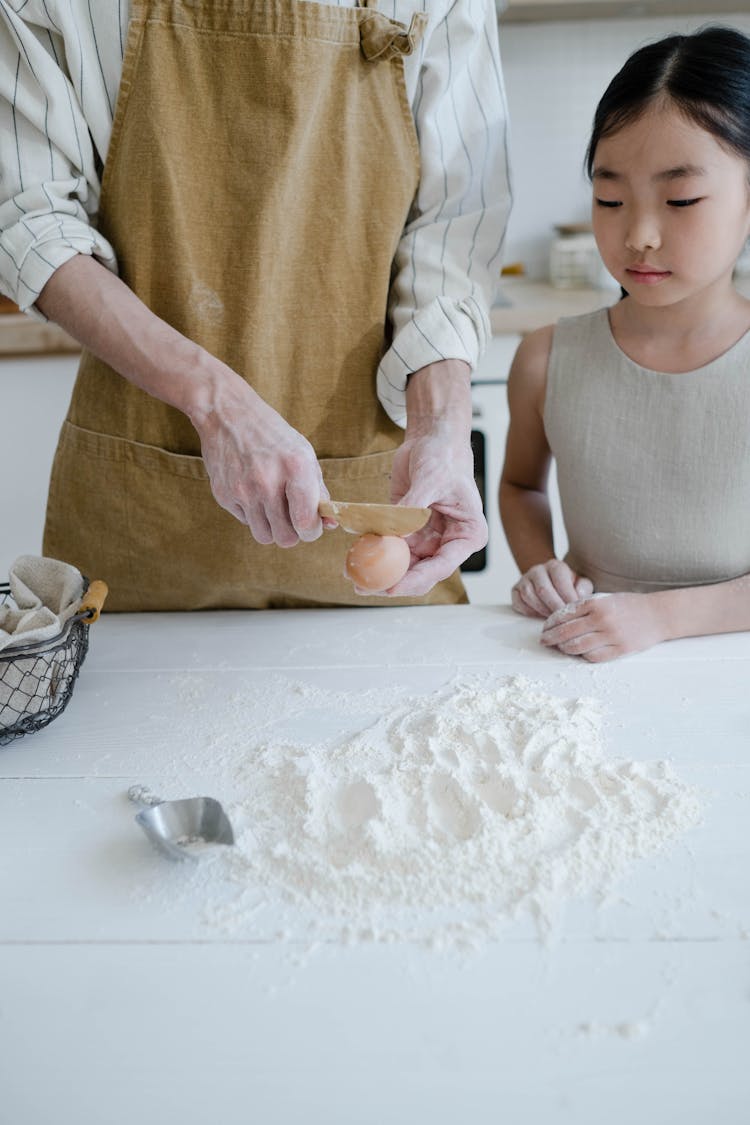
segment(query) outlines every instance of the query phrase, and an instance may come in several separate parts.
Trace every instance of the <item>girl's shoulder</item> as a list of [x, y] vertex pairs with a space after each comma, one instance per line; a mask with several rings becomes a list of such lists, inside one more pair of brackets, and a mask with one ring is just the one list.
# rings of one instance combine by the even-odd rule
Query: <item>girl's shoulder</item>
[[543, 411], [546, 393], [547, 374], [554, 333], [554, 325], [549, 325], [538, 329], [524, 336], [516, 351], [508, 378], [508, 395], [511, 412], [516, 411], [525, 407], [534, 409], [541, 415]]
[[516, 351], [510, 373], [510, 377], [529, 379], [533, 380], [544, 379], [546, 375], [554, 337], [555, 325], [548, 325], [531, 332], [524, 336]]
[[514, 364], [526, 377], [540, 379], [546, 377], [553, 355], [572, 353], [576, 355], [589, 353], [593, 345], [599, 351], [606, 346], [609, 339], [608, 318], [608, 309], [605, 307], [586, 314], [562, 318], [554, 324], [547, 325], [524, 336], [517, 350]]
[[[587, 314], [562, 318], [554, 324], [547, 325], [530, 333], [523, 338], [516, 352], [508, 379], [508, 394], [511, 407], [533, 407], [543, 416], [547, 398], [561, 382], [568, 387], [571, 372], [576, 382], [610, 359], [611, 342], [608, 324], [608, 311], [606, 307]], [[595, 356], [597, 361], [592, 365], [589, 361]], [[582, 364], [582, 356], [588, 361]]]

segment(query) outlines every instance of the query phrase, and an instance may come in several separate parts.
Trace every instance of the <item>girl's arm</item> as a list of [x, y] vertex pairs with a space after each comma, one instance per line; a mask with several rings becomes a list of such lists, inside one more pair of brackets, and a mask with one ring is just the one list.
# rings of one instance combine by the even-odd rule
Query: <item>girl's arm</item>
[[546, 623], [542, 633], [542, 642], [569, 655], [579, 655], [591, 662], [603, 662], [650, 647], [664, 641], [686, 637], [750, 630], [750, 574], [723, 583], [674, 589], [645, 594], [635, 593], [619, 593], [582, 602], [579, 606], [566, 608], [565, 615], [555, 614]]
[[551, 325], [526, 336], [519, 346], [509, 374], [508, 389], [510, 420], [499, 497], [502, 522], [514, 558], [522, 575], [512, 590], [514, 610], [529, 616], [548, 617], [550, 613], [592, 591], [591, 582], [581, 579], [563, 562], [555, 558], [551, 514], [546, 485], [552, 460], [543, 424], [547, 371], [553, 331]]
[[750, 630], [750, 575], [743, 575], [730, 581], [706, 586], [681, 588], [660, 592], [653, 596], [660, 600], [660, 612], [665, 624], [664, 640]]

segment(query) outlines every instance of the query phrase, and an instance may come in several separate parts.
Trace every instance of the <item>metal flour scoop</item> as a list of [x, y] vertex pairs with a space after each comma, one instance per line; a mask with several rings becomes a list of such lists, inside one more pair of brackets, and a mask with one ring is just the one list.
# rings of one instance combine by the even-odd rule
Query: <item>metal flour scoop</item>
[[220, 802], [211, 797], [198, 797], [165, 801], [156, 796], [145, 786], [133, 784], [128, 791], [128, 798], [136, 804], [144, 806], [135, 818], [153, 844], [172, 860], [196, 862], [210, 854], [215, 853], [217, 845], [234, 845], [234, 834], [230, 821]]

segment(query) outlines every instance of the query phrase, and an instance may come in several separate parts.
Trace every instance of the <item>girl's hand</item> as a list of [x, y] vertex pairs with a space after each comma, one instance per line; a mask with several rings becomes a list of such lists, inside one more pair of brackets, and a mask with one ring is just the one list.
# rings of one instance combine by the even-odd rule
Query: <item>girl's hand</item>
[[578, 576], [564, 561], [554, 558], [542, 564], [537, 564], [524, 573], [512, 588], [512, 608], [522, 615], [547, 619], [552, 613], [593, 594], [593, 584], [587, 577]]
[[581, 656], [589, 662], [603, 662], [646, 649], [667, 639], [669, 635], [658, 594], [618, 593], [597, 598], [591, 598], [552, 614], [546, 622], [541, 635], [541, 643], [556, 648], [568, 655]]

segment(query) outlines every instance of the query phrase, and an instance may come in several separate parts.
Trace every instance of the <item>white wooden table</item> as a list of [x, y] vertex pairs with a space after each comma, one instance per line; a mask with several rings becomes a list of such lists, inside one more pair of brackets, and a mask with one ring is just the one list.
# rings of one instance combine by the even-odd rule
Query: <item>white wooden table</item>
[[[174, 1125], [294, 1125], [425, 1125], [519, 1123], [738, 1125], [749, 1120], [750, 1093], [750, 638], [742, 635], [677, 642], [599, 669], [540, 649], [537, 626], [497, 607], [105, 616], [91, 631], [91, 649], [68, 710], [47, 729], [0, 751], [0, 1122], [9, 1125], [124, 1125], [136, 1120]], [[608, 729], [611, 753], [635, 759], [671, 758], [679, 777], [706, 790], [706, 820], [669, 854], [636, 866], [613, 906], [571, 903], [555, 944], [546, 949], [522, 922], [468, 961], [407, 945], [342, 945], [333, 941], [295, 964], [295, 935], [282, 941], [267, 920], [231, 938], [208, 930], [190, 896], [166, 911], [155, 894], [138, 898], [139, 880], [166, 862], [150, 850], [123, 795], [129, 784], [174, 777], [187, 793], [204, 791], [224, 799], [208, 756], [186, 743], [184, 677], [224, 696], [284, 675], [314, 686], [357, 690], [364, 685], [428, 692], [465, 670], [493, 670], [500, 676], [523, 672], [564, 696], [598, 695], [612, 713]], [[172, 886], [183, 868], [167, 866], [163, 876]]]

